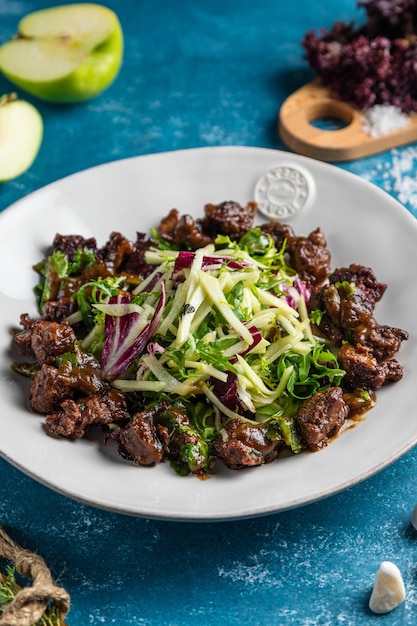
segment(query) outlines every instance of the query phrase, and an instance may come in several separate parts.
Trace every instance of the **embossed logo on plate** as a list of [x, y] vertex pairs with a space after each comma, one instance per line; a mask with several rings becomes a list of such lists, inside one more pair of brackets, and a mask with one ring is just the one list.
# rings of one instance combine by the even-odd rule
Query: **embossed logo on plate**
[[314, 196], [314, 180], [308, 171], [298, 165], [289, 164], [287, 165], [282, 165], [270, 170], [259, 179], [255, 187], [255, 201], [257, 202], [259, 211], [270, 218], [285, 219], [289, 219], [310, 205]]

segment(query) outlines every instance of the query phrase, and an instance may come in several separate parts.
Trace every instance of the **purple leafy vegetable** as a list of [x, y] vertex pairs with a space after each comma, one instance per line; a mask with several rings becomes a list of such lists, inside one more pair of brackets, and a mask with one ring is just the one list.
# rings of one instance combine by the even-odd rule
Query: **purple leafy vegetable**
[[[243, 260], [236, 260], [226, 256], [203, 256], [202, 268], [204, 271], [217, 269], [224, 265], [231, 269], [241, 270], [252, 265], [248, 262]], [[173, 277], [177, 280], [184, 269], [190, 268], [195, 257], [195, 253], [188, 251], [180, 251], [177, 258], [176, 257], [173, 273]]]
[[280, 286], [281, 290], [286, 294], [285, 299], [288, 305], [295, 309], [297, 308], [297, 304], [300, 296], [303, 296], [306, 303], [308, 305], [311, 295], [306, 283], [296, 276], [292, 285], [290, 286], [284, 283]]
[[[160, 297], [152, 319], [143, 326], [143, 315], [149, 315], [146, 313], [130, 312], [120, 316], [106, 315], [105, 320], [105, 336], [102, 355], [103, 376], [108, 380], [113, 380], [123, 374], [143, 351], [154, 334], [161, 319], [166, 300], [165, 285], [162, 281]], [[110, 298], [109, 304], [128, 304], [132, 301], [129, 293], [122, 296], [114, 296]]]

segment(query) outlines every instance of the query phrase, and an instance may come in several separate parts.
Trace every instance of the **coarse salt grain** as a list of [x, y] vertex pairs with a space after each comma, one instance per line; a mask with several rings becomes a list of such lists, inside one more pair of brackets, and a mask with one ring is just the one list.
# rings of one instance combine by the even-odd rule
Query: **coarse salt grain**
[[385, 104], [377, 105], [367, 110], [365, 114], [362, 118], [362, 123], [364, 132], [374, 138], [385, 135], [408, 126], [410, 122], [409, 116], [402, 112], [400, 108], [393, 105]]

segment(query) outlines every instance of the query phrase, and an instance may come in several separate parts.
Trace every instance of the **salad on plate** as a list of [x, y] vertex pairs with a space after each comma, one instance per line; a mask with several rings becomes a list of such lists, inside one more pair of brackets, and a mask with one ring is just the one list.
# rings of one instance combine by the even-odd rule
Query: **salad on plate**
[[217, 205], [207, 204], [200, 220], [173, 209], [150, 234], [138, 233], [135, 242], [114, 231], [102, 248], [94, 238], [57, 234], [49, 251], [34, 268], [40, 278], [35, 290], [39, 314], [36, 318], [23, 313], [13, 339], [22, 351], [22, 359], [12, 364], [14, 370], [30, 379], [29, 401], [32, 411], [44, 415], [48, 435], [79, 439], [92, 428], [98, 428], [127, 462], [149, 467], [167, 460], [178, 474], [208, 478], [219, 462], [234, 470], [262, 465], [285, 455], [318, 450], [374, 406], [377, 390], [402, 379], [403, 371], [396, 355], [408, 332], [376, 322], [375, 309], [386, 289], [369, 268], [356, 264], [332, 270], [331, 257], [324, 234], [319, 227], [307, 236], [295, 234], [288, 224], [273, 221], [255, 227], [256, 204], [227, 201]]

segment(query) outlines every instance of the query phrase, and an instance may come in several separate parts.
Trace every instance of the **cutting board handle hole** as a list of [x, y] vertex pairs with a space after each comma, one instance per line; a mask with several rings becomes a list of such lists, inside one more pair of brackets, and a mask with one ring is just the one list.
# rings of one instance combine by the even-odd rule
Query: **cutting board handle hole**
[[381, 135], [374, 136], [368, 132], [365, 111], [349, 103], [337, 99], [331, 90], [324, 86], [318, 78], [302, 87], [289, 96], [282, 105], [279, 112], [278, 126], [280, 138], [290, 148], [296, 152], [314, 158], [332, 162], [348, 161], [376, 154], [392, 148], [409, 144], [417, 140], [417, 113], [410, 115], [409, 124]]
[[344, 129], [352, 123], [353, 119], [353, 114], [351, 108], [343, 103], [329, 99], [312, 102], [309, 106], [306, 112], [309, 124], [315, 128], [325, 131], [335, 131]]
[[322, 117], [314, 119], [309, 122], [312, 126], [320, 130], [329, 131], [333, 131], [340, 130], [345, 128], [349, 125], [346, 121], [336, 117], [332, 116], [322, 116]]

